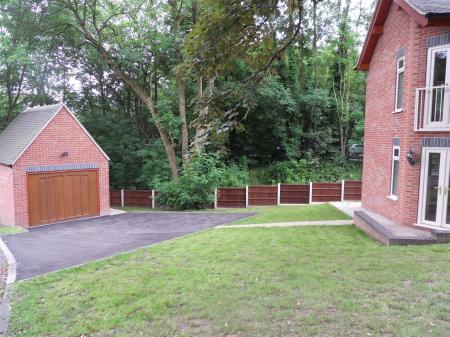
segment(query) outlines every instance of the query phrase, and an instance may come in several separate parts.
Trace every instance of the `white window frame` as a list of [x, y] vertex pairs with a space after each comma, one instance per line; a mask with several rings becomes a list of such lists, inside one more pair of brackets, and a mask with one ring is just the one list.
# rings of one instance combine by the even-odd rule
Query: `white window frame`
[[[431, 91], [434, 86], [434, 82], [435, 54], [441, 51], [447, 51], [447, 59], [446, 80], [450, 78], [450, 44], [444, 44], [437, 46], [428, 48], [427, 63], [426, 82], [427, 90]], [[428, 131], [449, 131], [450, 121], [445, 119], [448, 114], [444, 110], [444, 120], [441, 122], [431, 122], [432, 101], [430, 93], [427, 93], [425, 97], [425, 113], [424, 120], [430, 130]], [[447, 82], [444, 87], [448, 87]], [[448, 94], [447, 90], [444, 92]], [[445, 100], [449, 98], [444, 97]]]
[[[399, 82], [400, 74], [403, 74], [403, 86], [404, 88], [404, 84], [405, 76], [404, 78], [406, 60], [405, 56], [398, 58], [396, 65], [396, 84], [395, 105], [395, 113], [401, 112], [403, 111], [404, 99], [404, 89], [402, 92], [403, 97], [402, 98], [402, 106], [400, 107], [396, 106], [398, 105], [399, 93]], [[401, 68], [400, 65], [401, 62], [403, 62], [403, 66]]]
[[[397, 195], [393, 193], [394, 181], [394, 165], [395, 161], [398, 161], [398, 165], [400, 169], [400, 155], [401, 153], [400, 146], [393, 146], [392, 151], [391, 174], [390, 195], [389, 198], [395, 201], [399, 200]], [[399, 172], [398, 170], [397, 175], [398, 173], [397, 180], [397, 188], [398, 188]], [[398, 155], [395, 155], [396, 150], [398, 150]], [[398, 194], [398, 189], [397, 191]]]

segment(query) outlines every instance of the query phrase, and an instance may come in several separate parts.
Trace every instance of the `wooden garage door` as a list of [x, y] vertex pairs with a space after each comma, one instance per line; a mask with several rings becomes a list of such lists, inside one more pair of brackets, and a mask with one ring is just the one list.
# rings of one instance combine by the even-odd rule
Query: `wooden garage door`
[[71, 219], [94, 216], [99, 214], [98, 185], [98, 174], [97, 170], [89, 170], [85, 171], [55, 172], [46, 173], [29, 174], [28, 179], [30, 226], [34, 226], [43, 224]]

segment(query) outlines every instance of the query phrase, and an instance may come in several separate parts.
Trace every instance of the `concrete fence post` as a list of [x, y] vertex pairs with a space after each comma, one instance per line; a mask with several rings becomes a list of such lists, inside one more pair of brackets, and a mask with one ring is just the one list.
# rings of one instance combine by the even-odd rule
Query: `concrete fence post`
[[152, 189], [151, 200], [152, 198], [152, 209], [155, 209], [155, 191], [156, 190]]
[[249, 204], [249, 187], [250, 186], [246, 185], [246, 192], [245, 199], [246, 197], [245, 204], [245, 208], [248, 208]]
[[345, 180], [342, 180], [341, 185], [341, 201], [342, 203], [345, 199]]
[[218, 190], [219, 189], [215, 188], [214, 195], [214, 209], [217, 209], [218, 201]]
[[280, 205], [281, 203], [281, 183], [278, 183], [277, 188], [277, 205]]
[[313, 196], [313, 184], [311, 181], [309, 184], [309, 204], [312, 204]]
[[121, 203], [121, 207], [124, 208], [125, 206], [124, 193], [124, 189], [121, 189], [121, 195], [120, 193]]

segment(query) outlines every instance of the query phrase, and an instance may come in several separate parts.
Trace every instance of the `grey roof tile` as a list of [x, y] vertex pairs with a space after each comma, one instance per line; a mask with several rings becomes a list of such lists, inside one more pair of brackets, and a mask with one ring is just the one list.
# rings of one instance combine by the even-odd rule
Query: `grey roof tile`
[[416, 10], [422, 14], [427, 15], [441, 15], [450, 14], [450, 0], [406, 0], [409, 4], [413, 6]]
[[0, 164], [9, 165], [13, 165], [14, 163], [22, 153], [47, 124], [63, 106], [63, 103], [58, 103], [53, 105], [39, 106], [27, 109], [20, 113], [0, 135]]

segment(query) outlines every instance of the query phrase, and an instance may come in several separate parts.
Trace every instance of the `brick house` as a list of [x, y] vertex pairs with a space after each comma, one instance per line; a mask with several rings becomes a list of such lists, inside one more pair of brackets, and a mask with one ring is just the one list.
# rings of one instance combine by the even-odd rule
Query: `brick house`
[[357, 66], [358, 70], [367, 71], [366, 116], [365, 125], [365, 148], [363, 170], [362, 212], [357, 215], [355, 222], [363, 229], [370, 218], [364, 215], [370, 214], [372, 218], [389, 220], [398, 224], [433, 231], [444, 230], [450, 226], [450, 38], [450, 0], [378, 0], [371, 25]]
[[65, 104], [42, 106], [27, 109], [18, 115], [14, 121], [0, 134], [0, 224], [6, 226], [18, 225], [28, 227], [85, 217], [109, 214], [109, 158]]

